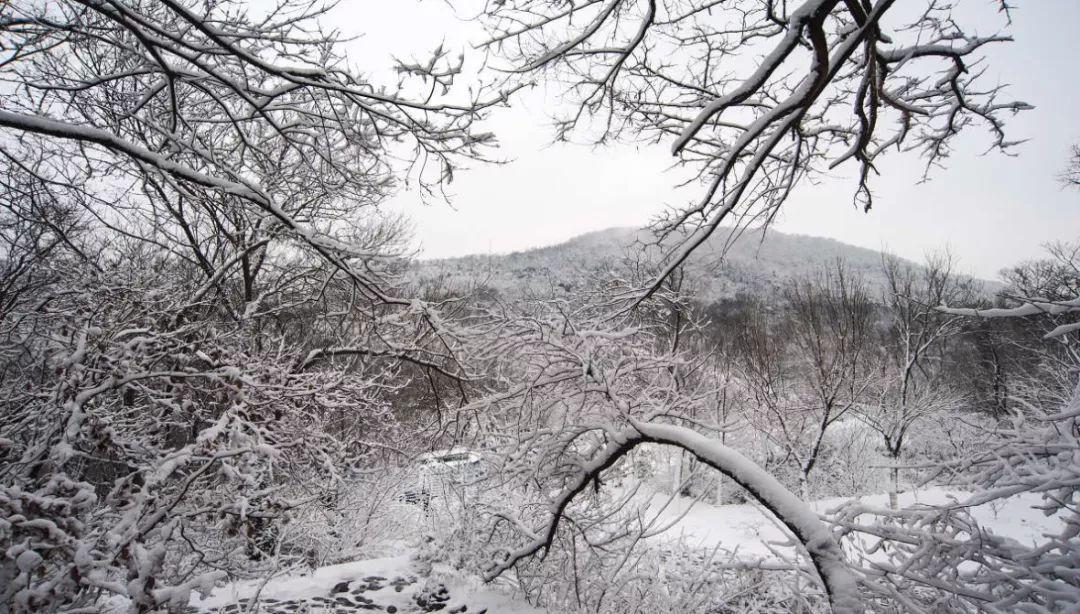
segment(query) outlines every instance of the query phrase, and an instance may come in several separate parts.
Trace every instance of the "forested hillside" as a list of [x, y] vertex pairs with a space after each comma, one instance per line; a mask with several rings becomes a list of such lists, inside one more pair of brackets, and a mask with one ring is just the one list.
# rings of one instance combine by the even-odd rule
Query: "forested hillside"
[[[476, 255], [440, 260], [421, 260], [414, 263], [409, 278], [422, 286], [480, 290], [511, 298], [555, 296], [581, 292], [613, 278], [625, 278], [636, 270], [641, 272], [661, 257], [662, 250], [649, 231], [627, 228], [612, 228], [578, 236], [560, 244], [507, 254]], [[711, 302], [753, 296], [763, 297], [776, 295], [789, 281], [819, 274], [823, 267], [842, 259], [849, 271], [860, 276], [876, 294], [886, 288], [887, 281], [883, 272], [881, 252], [842, 243], [833, 239], [787, 234], [773, 230], [736, 232], [729, 227], [716, 232], [700, 249], [700, 259], [685, 267], [687, 282], [693, 286], [696, 300]], [[996, 281], [979, 280], [987, 297], [1002, 286]]]

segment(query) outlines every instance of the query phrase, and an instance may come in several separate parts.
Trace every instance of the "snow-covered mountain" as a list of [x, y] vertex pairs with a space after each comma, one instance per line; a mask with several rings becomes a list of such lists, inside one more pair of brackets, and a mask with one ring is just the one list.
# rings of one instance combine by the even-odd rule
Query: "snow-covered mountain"
[[[427, 285], [453, 289], [479, 288], [508, 297], [558, 295], [586, 290], [602, 279], [631, 276], [632, 262], [655, 261], [659, 252], [647, 231], [619, 227], [584, 234], [557, 245], [498, 255], [474, 255], [447, 259], [418, 261], [413, 268], [413, 279]], [[730, 229], [721, 229], [693, 255], [688, 266], [688, 279], [697, 290], [698, 297], [707, 301], [731, 298], [741, 294], [770, 295], [790, 280], [819, 274], [826, 267], [842, 258], [847, 269], [859, 275], [873, 289], [882, 288], [884, 281], [881, 252], [826, 238], [781, 233], [773, 230], [733, 236]]]

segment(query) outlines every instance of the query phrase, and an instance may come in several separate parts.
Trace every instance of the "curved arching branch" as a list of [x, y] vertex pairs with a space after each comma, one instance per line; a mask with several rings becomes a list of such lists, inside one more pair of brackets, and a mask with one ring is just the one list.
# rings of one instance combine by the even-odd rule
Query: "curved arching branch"
[[719, 471], [747, 490], [753, 497], [774, 514], [791, 531], [806, 550], [826, 590], [833, 612], [846, 614], [863, 611], [855, 578], [847, 566], [840, 546], [826, 526], [810, 508], [769, 473], [735, 450], [685, 427], [632, 420], [627, 428], [605, 432], [607, 442], [553, 500], [549, 509], [550, 518], [543, 527], [530, 533], [531, 541], [491, 567], [484, 576], [490, 580], [510, 569], [519, 562], [542, 551], [546, 554], [554, 539], [559, 525], [572, 501], [606, 470], [639, 445], [653, 443], [675, 446], [692, 454], [701, 462]]

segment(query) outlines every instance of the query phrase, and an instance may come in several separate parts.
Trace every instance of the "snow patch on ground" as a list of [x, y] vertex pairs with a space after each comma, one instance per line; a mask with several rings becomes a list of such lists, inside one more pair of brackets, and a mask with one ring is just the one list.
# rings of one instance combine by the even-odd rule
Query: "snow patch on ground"
[[[408, 613], [429, 612], [481, 614], [545, 614], [545, 610], [535, 608], [476, 579], [461, 576], [448, 569], [419, 562], [411, 552], [394, 557], [359, 561], [323, 567], [307, 575], [282, 576], [266, 582], [252, 581], [236, 582], [217, 589], [205, 598], [196, 596], [189, 604], [196, 612], [349, 612], [370, 611]], [[258, 609], [246, 609], [256, 599], [259, 603]]]

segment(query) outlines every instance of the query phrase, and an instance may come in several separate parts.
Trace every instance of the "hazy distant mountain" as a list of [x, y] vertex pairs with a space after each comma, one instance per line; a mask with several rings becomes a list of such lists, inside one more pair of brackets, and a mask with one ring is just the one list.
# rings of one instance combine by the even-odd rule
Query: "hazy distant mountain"
[[[482, 287], [509, 297], [558, 295], [587, 289], [599, 279], [629, 276], [629, 262], [655, 260], [658, 253], [656, 247], [645, 247], [652, 238], [647, 232], [630, 228], [612, 228], [582, 235], [556, 245], [500, 255], [476, 255], [447, 259], [418, 261], [413, 270], [414, 281], [446, 288]], [[733, 297], [739, 294], [772, 294], [789, 280], [818, 274], [825, 266], [841, 258], [849, 270], [858, 274], [875, 291], [883, 286], [882, 256], [880, 252], [843, 243], [832, 239], [767, 231], [763, 237], [761, 232], [748, 232], [735, 239], [729, 229], [720, 229], [691, 259], [688, 274], [702, 299], [713, 300]]]

